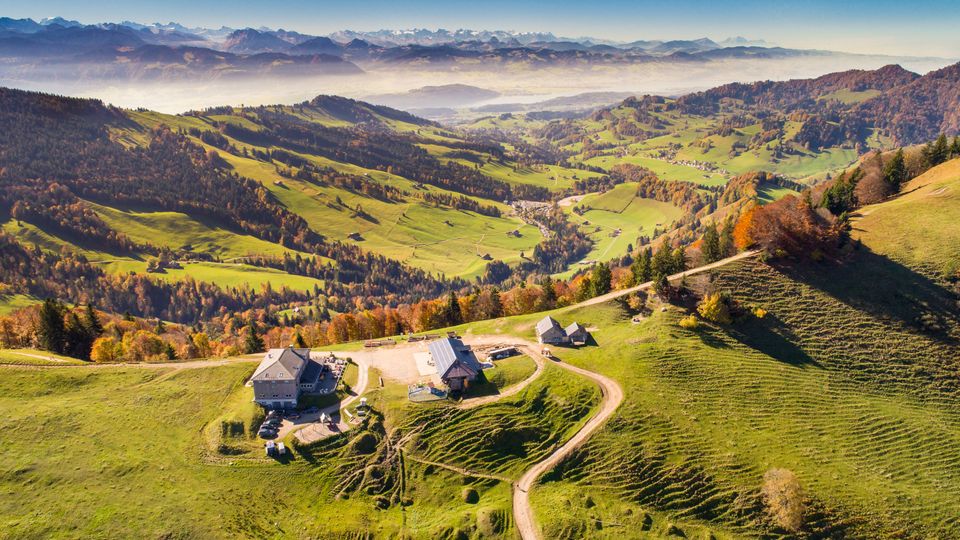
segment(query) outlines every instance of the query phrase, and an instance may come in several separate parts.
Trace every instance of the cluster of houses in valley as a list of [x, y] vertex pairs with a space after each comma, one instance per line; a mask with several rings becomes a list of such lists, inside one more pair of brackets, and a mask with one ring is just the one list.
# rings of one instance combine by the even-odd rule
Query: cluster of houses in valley
[[586, 344], [590, 338], [590, 334], [585, 327], [578, 322], [574, 322], [565, 328], [560, 325], [556, 320], [549, 316], [546, 316], [537, 323], [536, 330], [538, 340], [541, 344], [564, 345], [574, 345], [578, 346]]

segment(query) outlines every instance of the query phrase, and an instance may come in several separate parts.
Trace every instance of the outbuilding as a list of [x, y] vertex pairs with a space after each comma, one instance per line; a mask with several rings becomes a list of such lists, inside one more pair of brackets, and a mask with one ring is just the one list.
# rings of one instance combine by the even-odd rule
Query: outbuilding
[[590, 337], [590, 334], [584, 326], [577, 322], [574, 322], [566, 328], [565, 332], [570, 342], [575, 345], [582, 345], [586, 344]]

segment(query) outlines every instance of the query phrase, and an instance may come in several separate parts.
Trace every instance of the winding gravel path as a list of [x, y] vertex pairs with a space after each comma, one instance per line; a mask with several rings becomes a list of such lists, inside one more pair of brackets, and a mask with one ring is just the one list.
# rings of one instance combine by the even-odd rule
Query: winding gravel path
[[617, 382], [610, 378], [557, 360], [555, 365], [592, 380], [600, 386], [602, 394], [601, 404], [596, 414], [585, 423], [577, 433], [546, 458], [529, 469], [513, 486], [513, 511], [515, 524], [523, 540], [535, 540], [541, 537], [536, 523], [534, 513], [529, 500], [529, 491], [541, 475], [554, 467], [584, 443], [616, 410], [624, 399], [623, 390]]

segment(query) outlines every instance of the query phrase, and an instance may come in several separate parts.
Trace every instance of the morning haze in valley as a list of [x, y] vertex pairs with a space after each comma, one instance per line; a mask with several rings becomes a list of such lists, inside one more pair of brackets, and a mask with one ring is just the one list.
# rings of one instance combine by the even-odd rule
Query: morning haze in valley
[[960, 10], [951, 1], [701, 1], [256, 1], [0, 2], [0, 278], [1, 538], [633, 539], [674, 538], [907, 539], [960, 537], [960, 36]]

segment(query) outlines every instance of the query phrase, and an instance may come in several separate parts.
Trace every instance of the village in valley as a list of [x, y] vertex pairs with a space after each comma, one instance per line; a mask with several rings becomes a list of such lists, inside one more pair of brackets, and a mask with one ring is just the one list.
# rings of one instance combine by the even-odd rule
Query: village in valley
[[[588, 328], [574, 320], [565, 327], [551, 316], [546, 316], [534, 326], [536, 342], [488, 335], [461, 337], [452, 331], [443, 336], [437, 334], [411, 335], [403, 342], [387, 339], [365, 342], [362, 350], [343, 352], [320, 352], [293, 346], [269, 349], [245, 385], [252, 388], [253, 400], [264, 412], [257, 436], [264, 441], [265, 455], [279, 458], [288, 452], [282, 439], [293, 437], [300, 443], [307, 444], [342, 434], [361, 422], [372, 408], [363, 395], [370, 387], [393, 383], [408, 384], [408, 400], [417, 403], [446, 403], [452, 406], [473, 407], [519, 392], [540, 374], [545, 360], [557, 361], [556, 348], [579, 347], [594, 343]], [[510, 358], [528, 357], [538, 367], [527, 377], [502, 388], [490, 381], [490, 375]], [[357, 382], [346, 389], [343, 377], [348, 365], [358, 369]], [[370, 370], [379, 372], [377, 381], [370, 381]]]

